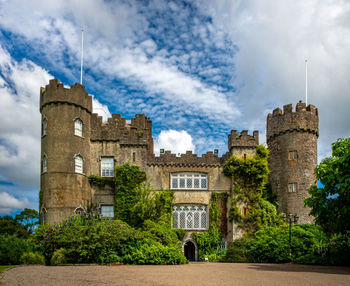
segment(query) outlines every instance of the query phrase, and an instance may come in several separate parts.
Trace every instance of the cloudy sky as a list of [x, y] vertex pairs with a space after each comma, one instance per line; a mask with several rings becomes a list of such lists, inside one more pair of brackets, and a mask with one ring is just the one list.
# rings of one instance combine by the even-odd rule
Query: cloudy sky
[[0, 214], [9, 214], [25, 207], [37, 208], [38, 202], [40, 155], [40, 133], [39, 88], [46, 85], [51, 78], [59, 78], [67, 87], [80, 80], [80, 57], [81, 29], [84, 28], [84, 74], [83, 83], [94, 98], [94, 111], [107, 117], [112, 113], [120, 113], [128, 119], [138, 113], [144, 113], [153, 120], [155, 144], [155, 151], [164, 148], [180, 153], [190, 149], [199, 154], [218, 148], [221, 155], [227, 151], [227, 135], [231, 129], [260, 130], [260, 143], [265, 143], [265, 123], [267, 114], [277, 107], [305, 99], [305, 58], [309, 63], [309, 102], [319, 107], [320, 118], [319, 160], [330, 154], [330, 146], [338, 137], [350, 137], [350, 51], [350, 2], [346, 0], [264, 0], [224, 0], [182, 1], [72, 0], [68, 1], [0, 0]]

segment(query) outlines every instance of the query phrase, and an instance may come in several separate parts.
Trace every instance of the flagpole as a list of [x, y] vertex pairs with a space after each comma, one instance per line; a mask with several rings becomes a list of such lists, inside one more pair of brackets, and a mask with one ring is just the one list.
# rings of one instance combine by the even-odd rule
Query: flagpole
[[307, 60], [305, 60], [305, 101], [307, 107], [308, 104], [308, 77], [307, 64]]
[[81, 71], [80, 80], [80, 84], [82, 85], [83, 69], [83, 45], [84, 35], [84, 31], [82, 28], [81, 33]]

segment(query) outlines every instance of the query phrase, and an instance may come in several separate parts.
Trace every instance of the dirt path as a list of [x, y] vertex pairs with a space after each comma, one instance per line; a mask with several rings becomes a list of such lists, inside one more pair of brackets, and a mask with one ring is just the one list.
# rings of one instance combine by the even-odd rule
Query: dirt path
[[1, 286], [14, 285], [29, 286], [43, 285], [48, 286], [53, 285], [57, 286], [64, 285], [154, 285], [221, 285], [295, 285], [299, 286], [310, 285], [343, 285], [350, 286], [350, 268], [341, 267], [308, 266], [300, 265], [284, 264], [280, 265], [272, 264], [236, 264], [214, 263], [193, 263], [188, 265], [166, 266], [155, 266], [151, 265], [141, 266], [60, 266], [56, 267], [36, 266], [20, 266], [5, 271]]

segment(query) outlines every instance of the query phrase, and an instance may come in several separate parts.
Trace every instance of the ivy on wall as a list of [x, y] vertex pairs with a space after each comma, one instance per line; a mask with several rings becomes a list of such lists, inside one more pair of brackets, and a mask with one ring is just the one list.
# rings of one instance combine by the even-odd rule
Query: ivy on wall
[[[268, 151], [263, 145], [258, 145], [256, 148], [256, 154], [254, 157], [240, 158], [233, 156], [226, 162], [223, 171], [225, 175], [232, 177], [232, 183], [233, 181], [231, 206], [229, 212], [229, 220], [235, 222], [238, 226], [244, 230], [247, 235], [251, 235], [252, 234], [268, 221], [276, 223], [280, 220], [277, 217], [276, 209], [273, 205], [263, 198], [263, 194], [268, 194], [266, 188], [268, 181], [268, 176], [269, 172], [268, 167]], [[246, 212], [242, 213], [239, 206], [243, 206], [246, 208]]]

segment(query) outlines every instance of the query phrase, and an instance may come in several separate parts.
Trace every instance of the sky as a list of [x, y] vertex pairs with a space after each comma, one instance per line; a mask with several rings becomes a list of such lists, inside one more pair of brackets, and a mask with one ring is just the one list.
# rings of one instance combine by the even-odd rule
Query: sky
[[83, 82], [88, 93], [94, 96], [94, 111], [106, 118], [113, 113], [121, 113], [127, 120], [140, 112], [152, 118], [156, 155], [161, 147], [178, 154], [190, 150], [200, 155], [218, 148], [220, 156], [227, 151], [227, 136], [231, 130], [260, 130], [260, 144], [265, 142], [266, 116], [275, 108], [305, 99], [305, 59], [308, 59], [308, 102], [319, 108], [320, 132], [318, 144], [318, 161], [331, 154], [331, 143], [342, 137], [350, 137], [350, 78], [350, 1], [344, 0], [214, 0], [171, 1], [83, 0], [58, 1], [20, 0], [0, 0], [0, 214], [11, 214], [26, 207], [38, 209], [38, 195], [40, 183], [40, 131], [39, 90], [53, 78], [57, 78], [68, 87], [80, 81], [81, 29], [84, 29], [84, 69]]

